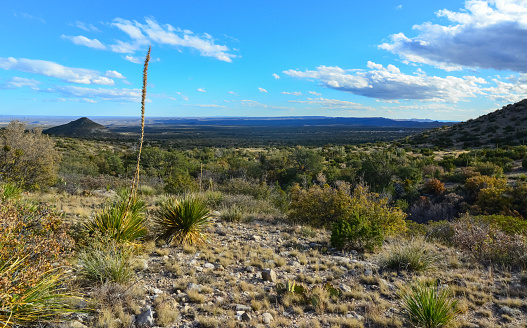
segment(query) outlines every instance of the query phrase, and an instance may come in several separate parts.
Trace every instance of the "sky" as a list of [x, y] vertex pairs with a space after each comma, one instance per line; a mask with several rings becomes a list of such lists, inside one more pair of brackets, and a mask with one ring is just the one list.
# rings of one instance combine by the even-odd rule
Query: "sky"
[[154, 117], [257, 117], [306, 116], [415, 118], [463, 122], [524, 99], [527, 88], [527, 0], [478, 0], [460, 1], [384, 0], [372, 1], [338, 0], [315, 1], [311, 0], [249, 1], [245, 0], [143, 1], [56, 0], [36, 1], [4, 1], [0, 15], [0, 115], [99, 116], [140, 116], [140, 105], [143, 63], [148, 47], [152, 47], [148, 76], [148, 90], [145, 116]]

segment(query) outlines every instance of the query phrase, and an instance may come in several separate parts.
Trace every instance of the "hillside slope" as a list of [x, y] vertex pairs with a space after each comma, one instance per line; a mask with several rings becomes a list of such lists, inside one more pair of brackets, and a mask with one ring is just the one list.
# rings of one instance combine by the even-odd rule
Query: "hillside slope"
[[423, 132], [413, 137], [407, 139], [408, 143], [421, 146], [456, 147], [492, 147], [508, 145], [519, 145], [527, 143], [527, 98], [519, 102], [505, 106], [503, 108], [477, 118], [451, 126], [439, 128]]
[[113, 135], [111, 131], [102, 125], [94, 122], [88, 118], [84, 117], [81, 118], [63, 125], [58, 126], [44, 130], [43, 133], [45, 134], [68, 137], [92, 138], [109, 137]]

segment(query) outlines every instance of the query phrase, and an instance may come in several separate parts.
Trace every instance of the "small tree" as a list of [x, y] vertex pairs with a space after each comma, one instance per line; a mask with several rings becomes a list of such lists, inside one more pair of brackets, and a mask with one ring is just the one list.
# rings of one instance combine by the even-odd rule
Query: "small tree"
[[15, 120], [10, 122], [6, 128], [0, 131], [0, 141], [2, 144], [0, 150], [0, 178], [6, 182], [18, 184], [27, 189], [37, 189], [44, 188], [52, 184], [55, 180], [58, 169], [60, 157], [58, 151], [54, 149], [54, 142], [47, 136], [42, 134], [40, 130], [34, 129], [26, 132], [26, 124]]

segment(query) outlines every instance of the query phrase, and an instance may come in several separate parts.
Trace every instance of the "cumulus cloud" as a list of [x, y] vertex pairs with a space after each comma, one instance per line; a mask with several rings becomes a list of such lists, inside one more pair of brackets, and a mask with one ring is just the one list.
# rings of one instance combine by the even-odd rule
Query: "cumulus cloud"
[[125, 79], [125, 77], [120, 73], [116, 71], [112, 70], [107, 70], [105, 74], [106, 77], [113, 78]]
[[92, 48], [96, 49], [105, 50], [106, 46], [96, 39], [90, 39], [86, 37], [82, 36], [70, 36], [62, 35], [62, 38], [67, 39], [73, 42], [74, 44], [81, 45]]
[[271, 75], [276, 79], [280, 79], [280, 76], [278, 74], [274, 73]]
[[61, 79], [68, 82], [83, 84], [114, 85], [114, 81], [108, 77], [102, 76], [97, 71], [88, 69], [67, 67], [54, 62], [49, 61], [28, 59], [22, 58], [16, 59], [12, 57], [6, 58], [0, 58], [0, 68], [7, 70], [15, 70], [47, 76]]
[[300, 92], [281, 92], [283, 94], [288, 95], [292, 95], [299, 96], [303, 94]]
[[527, 45], [525, 41], [527, 37], [527, 0], [468, 0], [465, 4], [465, 9], [457, 12], [444, 9], [437, 12], [436, 15], [447, 19], [453, 24], [443, 25], [429, 23], [413, 26], [418, 32], [417, 37], [409, 37], [402, 33], [391, 35], [391, 42], [382, 44], [379, 47], [398, 55], [407, 62], [412, 62], [432, 65], [449, 71], [467, 68], [481, 68], [486, 69], [509, 70], [520, 72], [527, 72]]
[[127, 55], [123, 58], [126, 60], [136, 64], [140, 64], [142, 63], [142, 59], [138, 57], [136, 57], [129, 55]]
[[527, 74], [521, 72], [521, 74], [508, 77], [505, 79], [501, 79], [500, 77], [496, 77], [491, 80], [496, 84], [483, 90], [488, 93], [488, 97], [493, 100], [496, 101], [508, 103], [512, 103], [517, 102], [525, 98], [525, 96], [527, 93]]
[[41, 90], [42, 92], [58, 94], [66, 98], [90, 99], [96, 101], [100, 100], [124, 102], [141, 102], [141, 89], [114, 89], [92, 88], [72, 86], [55, 86], [53, 87]]
[[258, 90], [263, 93], [267, 93], [268, 91], [266, 89], [259, 87], [258, 86]]
[[379, 64], [368, 62], [368, 70], [346, 70], [339, 67], [320, 66], [315, 70], [300, 71], [292, 70], [283, 71], [287, 75], [298, 78], [318, 80], [322, 86], [363, 96], [372, 98], [392, 100], [399, 99], [413, 99], [425, 101], [440, 101], [457, 102], [468, 98], [475, 97], [483, 93], [480, 89], [480, 85], [488, 83], [483, 79], [471, 76], [461, 78], [450, 76], [444, 78], [435, 76], [427, 76], [421, 69], [414, 75], [408, 75], [400, 72], [398, 68], [390, 64], [386, 68]]
[[297, 103], [313, 105], [317, 105], [321, 107], [326, 109], [339, 110], [376, 110], [372, 107], [352, 102], [334, 99], [328, 99], [320, 97], [321, 98], [308, 98], [308, 100], [291, 100], [287, 102], [293, 103]]
[[200, 92], [206, 92], [206, 90], [202, 88], [198, 88], [197, 91]]
[[137, 21], [132, 21], [119, 18], [115, 18], [111, 24], [127, 34], [131, 41], [125, 41], [119, 40], [114, 44], [110, 45], [110, 49], [114, 52], [121, 53], [132, 54], [152, 43], [157, 43], [163, 45], [170, 45], [178, 47], [190, 48], [198, 51], [201, 56], [212, 57], [225, 62], [232, 62], [232, 59], [238, 57], [231, 53], [229, 46], [216, 44], [214, 38], [209, 34], [198, 35], [188, 30], [184, 30], [176, 28], [169, 24], [161, 25], [153, 18], [147, 17], [144, 24]]

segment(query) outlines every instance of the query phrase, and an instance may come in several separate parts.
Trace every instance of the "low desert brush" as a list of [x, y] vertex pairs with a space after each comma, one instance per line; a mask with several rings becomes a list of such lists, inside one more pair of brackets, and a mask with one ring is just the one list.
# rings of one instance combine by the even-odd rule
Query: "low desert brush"
[[382, 267], [392, 270], [401, 271], [424, 271], [435, 265], [440, 259], [438, 255], [432, 247], [425, 241], [421, 238], [417, 239], [414, 239], [407, 242], [396, 242], [385, 249], [385, 253], [382, 257], [380, 262]]
[[101, 283], [113, 282], [120, 283], [126, 283], [133, 277], [134, 273], [131, 265], [132, 251], [131, 247], [113, 242], [109, 242], [104, 245], [95, 245], [80, 252], [78, 256], [81, 276], [89, 280]]
[[157, 216], [155, 221], [162, 231], [159, 237], [168, 241], [178, 244], [195, 244], [206, 243], [208, 236], [204, 230], [210, 223], [210, 219], [209, 210], [204, 202], [201, 198], [191, 195], [187, 195], [178, 199], [170, 199], [162, 204], [157, 212]]

